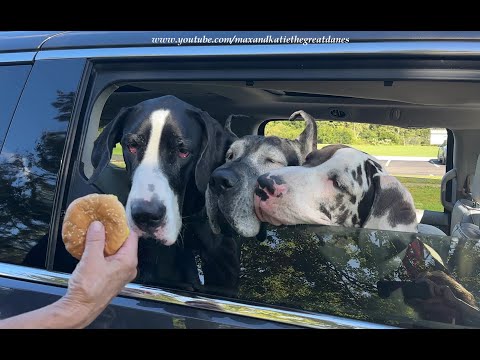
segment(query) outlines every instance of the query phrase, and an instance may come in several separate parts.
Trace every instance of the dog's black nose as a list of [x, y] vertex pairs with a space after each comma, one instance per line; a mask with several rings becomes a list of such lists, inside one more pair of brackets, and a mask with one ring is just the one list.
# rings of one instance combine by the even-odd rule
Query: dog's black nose
[[239, 180], [239, 176], [233, 171], [228, 169], [216, 169], [212, 174], [209, 181], [209, 186], [214, 192], [219, 193], [227, 190], [233, 188], [237, 184]]
[[165, 219], [166, 212], [166, 208], [163, 202], [157, 201], [136, 200], [132, 202], [131, 209], [131, 214], [132, 218], [135, 223], [140, 229], [144, 231], [148, 231], [156, 228], [162, 225]]
[[267, 176], [269, 176], [268, 172], [267, 174], [261, 175], [257, 180], [259, 187], [265, 190], [271, 195], [272, 195], [275, 193], [275, 189], [274, 185], [275, 185], [274, 181]]

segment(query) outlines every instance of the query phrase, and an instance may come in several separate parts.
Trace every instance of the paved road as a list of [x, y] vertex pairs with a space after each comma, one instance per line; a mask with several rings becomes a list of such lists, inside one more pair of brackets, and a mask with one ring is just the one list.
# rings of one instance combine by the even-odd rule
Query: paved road
[[385, 166], [388, 172], [393, 175], [413, 175], [430, 176], [428, 175], [443, 176], [445, 173], [445, 166], [438, 163], [436, 159], [429, 158], [413, 157], [378, 156], [376, 157], [384, 167]]
[[[415, 157], [406, 157], [384, 156], [375, 156], [383, 166], [386, 166], [387, 171], [392, 175], [415, 175], [430, 176], [428, 175], [443, 176], [445, 173], [445, 165], [441, 165], [437, 163], [436, 159]], [[114, 155], [112, 160], [119, 161], [123, 161], [122, 156], [116, 156]]]

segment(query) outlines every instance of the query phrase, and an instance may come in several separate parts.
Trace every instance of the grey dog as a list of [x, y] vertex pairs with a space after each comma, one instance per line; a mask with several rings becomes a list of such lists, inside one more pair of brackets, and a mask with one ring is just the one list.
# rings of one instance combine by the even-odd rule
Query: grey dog
[[290, 121], [300, 116], [305, 120], [306, 127], [296, 140], [292, 140], [271, 136], [249, 135], [239, 138], [231, 132], [230, 126], [231, 120], [235, 115], [230, 116], [225, 123], [225, 129], [237, 138], [231, 145], [226, 153], [226, 162], [212, 173], [206, 191], [206, 209], [212, 231], [216, 234], [223, 233], [236, 233], [244, 237], [253, 237], [258, 235], [261, 229], [261, 223], [255, 214], [253, 200], [257, 179], [260, 175], [279, 168], [290, 166], [301, 165], [309, 153], [317, 147], [317, 130], [315, 119], [303, 111], [296, 111], [290, 117]]

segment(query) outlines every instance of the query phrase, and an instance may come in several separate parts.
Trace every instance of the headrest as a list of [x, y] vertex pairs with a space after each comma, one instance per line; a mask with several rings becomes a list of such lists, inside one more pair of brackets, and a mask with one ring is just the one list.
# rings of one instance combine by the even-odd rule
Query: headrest
[[475, 174], [471, 182], [471, 187], [472, 197], [475, 202], [480, 203], [480, 154], [477, 159]]

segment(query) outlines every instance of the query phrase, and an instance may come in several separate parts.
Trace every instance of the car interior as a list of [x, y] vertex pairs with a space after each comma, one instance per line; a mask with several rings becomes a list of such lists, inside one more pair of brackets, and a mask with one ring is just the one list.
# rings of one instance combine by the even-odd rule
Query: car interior
[[[477, 95], [480, 90], [480, 83], [472, 82], [430, 81], [392, 81], [387, 79], [383, 81], [312, 81], [159, 81], [126, 81], [111, 83], [102, 90], [92, 103], [80, 151], [81, 157], [79, 168], [85, 180], [91, 176], [93, 169], [90, 158], [95, 140], [101, 129], [113, 119], [122, 107], [131, 106], [148, 99], [168, 95], [174, 95], [182, 100], [206, 111], [214, 118], [223, 124], [230, 114], [239, 114], [248, 116], [234, 118], [230, 127], [239, 136], [250, 134], [263, 134], [266, 123], [271, 120], [286, 120], [294, 111], [304, 110], [320, 121], [340, 121], [388, 125], [409, 128], [446, 128], [448, 132], [448, 152], [446, 160], [446, 172], [442, 180], [438, 199], [445, 211], [417, 210], [417, 218], [420, 223], [419, 232], [446, 249], [442, 239], [453, 235], [461, 239], [480, 239], [480, 159], [477, 163], [480, 153], [477, 143], [480, 132], [480, 101]], [[115, 194], [122, 203], [126, 204], [129, 188], [129, 182], [125, 169], [112, 163], [94, 184], [100, 192]], [[68, 201], [85, 194], [72, 187]]]
[[[477, 158], [480, 152], [475, 145], [475, 139], [480, 132], [480, 122], [477, 121], [480, 103], [475, 94], [480, 90], [480, 84], [472, 82], [424, 81], [222, 81], [168, 81], [156, 82], [152, 81], [115, 84], [104, 90], [93, 107], [82, 159], [84, 172], [87, 177], [93, 172], [89, 157], [98, 129], [113, 119], [121, 107], [134, 105], [144, 100], [170, 94], [209, 112], [214, 118], [223, 123], [230, 113], [248, 115], [232, 122], [232, 129], [237, 135], [262, 134], [266, 120], [287, 119], [292, 112], [301, 109], [313, 115], [317, 119], [391, 125], [410, 128], [420, 127], [441, 127], [449, 129], [454, 143], [442, 185], [441, 201], [445, 208], [443, 213], [426, 210], [419, 214], [422, 223], [432, 225], [449, 235], [455, 224], [450, 224], [451, 212], [456, 201], [462, 199], [472, 200], [471, 196]], [[105, 186], [115, 193], [123, 200], [128, 185], [122, 169], [112, 167], [98, 182], [100, 187]], [[449, 186], [455, 191], [448, 195]]]

